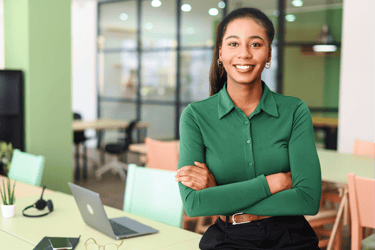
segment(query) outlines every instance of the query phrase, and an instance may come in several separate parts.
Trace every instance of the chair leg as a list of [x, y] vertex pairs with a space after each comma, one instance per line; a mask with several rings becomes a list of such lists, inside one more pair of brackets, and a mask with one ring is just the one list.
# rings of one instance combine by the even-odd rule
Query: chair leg
[[115, 174], [118, 173], [123, 181], [127, 180], [126, 179], [125, 171], [127, 170], [127, 164], [122, 163], [117, 160], [115, 160], [105, 165], [96, 171], [95, 173], [97, 180], [101, 180], [102, 179], [101, 175], [110, 170]]
[[112, 166], [115, 161], [111, 161], [113, 162], [108, 163], [101, 167], [97, 170], [96, 171], [95, 173], [96, 177], [97, 180], [101, 180], [102, 178], [102, 174], [103, 174], [108, 171], [114, 168], [112, 167], [114, 166]]
[[337, 229], [335, 241], [334, 246], [334, 250], [341, 250], [342, 248], [342, 223], [341, 221]]
[[118, 167], [118, 172], [120, 176], [120, 177], [124, 182], [126, 179], [125, 171], [127, 170], [127, 165], [123, 163], [119, 162], [117, 162], [119, 169]]
[[80, 178], [80, 171], [79, 156], [79, 144], [75, 144], [75, 159], [76, 163], [75, 170], [75, 180], [79, 180]]

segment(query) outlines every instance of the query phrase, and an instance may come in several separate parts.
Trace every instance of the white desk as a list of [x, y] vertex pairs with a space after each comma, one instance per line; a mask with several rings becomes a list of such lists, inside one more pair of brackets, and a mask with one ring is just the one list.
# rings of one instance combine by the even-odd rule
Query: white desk
[[0, 248], [5, 250], [25, 250], [32, 249], [36, 246], [32, 244], [9, 233], [0, 230]]
[[197, 239], [189, 240], [175, 244], [165, 247], [159, 248], [157, 249], [164, 250], [190, 250], [199, 249], [198, 245], [199, 247], [200, 238], [195, 238]]
[[[43, 187], [35, 186], [22, 182], [18, 181], [16, 182], [15, 191], [15, 195], [16, 199], [24, 197], [27, 197], [37, 195], [41, 195]], [[0, 175], [0, 182], [1, 186], [2, 184], [3, 179], [6, 184], [7, 177]], [[54, 191], [46, 189], [44, 193], [46, 194], [51, 193], [55, 192]], [[11, 180], [11, 185], [13, 185], [13, 180]]]
[[359, 176], [371, 178], [374, 178], [375, 170], [375, 162], [374, 157], [368, 156], [359, 156], [351, 154], [343, 153], [339, 153], [335, 151], [331, 150], [318, 150], [318, 155], [320, 160], [322, 175], [323, 180], [338, 183], [347, 184], [347, 174], [352, 172]]
[[326, 250], [330, 250], [333, 248], [333, 244], [335, 237], [335, 233], [340, 224], [342, 217], [344, 217], [344, 225], [348, 217], [349, 205], [348, 201], [347, 178], [348, 173], [352, 172], [359, 176], [370, 178], [374, 178], [374, 172], [375, 162], [374, 157], [359, 156], [351, 154], [341, 153], [337, 153], [336, 151], [326, 150], [318, 150], [318, 155], [320, 160], [322, 175], [322, 179], [325, 181], [332, 182], [342, 187], [343, 187], [344, 191], [341, 203], [339, 209], [337, 217], [333, 227], [332, 234], [328, 245]]
[[[76, 237], [81, 236], [80, 241], [75, 250], [85, 250], [84, 243], [88, 238], [94, 238], [98, 244], [103, 245], [113, 242], [119, 242], [86, 225], [81, 216], [73, 196], [58, 192], [48, 194], [43, 195], [45, 200], [52, 199], [54, 206], [54, 211], [50, 214], [44, 217], [36, 218], [29, 218], [23, 217], [21, 212], [23, 208], [34, 203], [40, 196], [36, 196], [26, 197], [17, 199], [15, 217], [8, 219], [0, 218], [0, 228], [4, 231], [20, 238], [35, 245], [45, 236]], [[106, 206], [105, 209], [109, 218], [125, 216], [135, 219], [142, 223], [146, 224], [159, 230], [159, 233], [155, 234], [125, 239], [122, 248], [127, 250], [154, 249], [163, 249], [177, 245], [184, 246], [186, 243], [186, 249], [199, 249], [197, 244], [193, 244], [200, 241], [201, 235], [182, 229], [127, 213], [123, 211]], [[27, 212], [32, 213], [31, 209]]]

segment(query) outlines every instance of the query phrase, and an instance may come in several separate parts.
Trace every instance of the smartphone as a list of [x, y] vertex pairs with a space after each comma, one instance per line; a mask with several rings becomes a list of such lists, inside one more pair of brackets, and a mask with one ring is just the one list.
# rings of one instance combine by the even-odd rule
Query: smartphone
[[68, 238], [62, 237], [49, 237], [50, 242], [53, 250], [65, 250], [72, 249], [72, 245]]

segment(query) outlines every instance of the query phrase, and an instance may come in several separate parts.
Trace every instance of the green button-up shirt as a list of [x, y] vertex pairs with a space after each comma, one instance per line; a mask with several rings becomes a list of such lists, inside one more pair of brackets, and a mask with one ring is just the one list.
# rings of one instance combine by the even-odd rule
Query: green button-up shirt
[[[306, 104], [298, 98], [285, 96], [272, 92], [262, 81], [263, 91], [261, 99], [253, 113], [248, 118], [243, 111], [235, 106], [227, 92], [226, 83], [220, 92], [206, 99], [189, 104], [184, 110], [180, 119], [180, 151], [178, 168], [188, 165], [194, 165], [194, 161], [205, 163], [215, 179], [218, 186], [196, 191], [179, 183], [180, 192], [187, 216], [230, 215], [240, 212], [258, 215], [310, 215], [318, 213], [321, 191], [321, 178], [320, 165], [315, 145], [311, 115]], [[269, 187], [265, 176], [277, 173], [291, 171], [293, 184], [292, 189], [279, 192], [271, 195]]]

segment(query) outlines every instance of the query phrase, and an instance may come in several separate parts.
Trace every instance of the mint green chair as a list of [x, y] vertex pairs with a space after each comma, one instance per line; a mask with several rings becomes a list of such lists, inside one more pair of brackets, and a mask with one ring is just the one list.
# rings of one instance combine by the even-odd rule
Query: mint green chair
[[15, 180], [27, 183], [32, 185], [39, 186], [41, 181], [45, 159], [44, 156], [37, 156], [27, 153], [21, 151], [17, 149], [14, 149], [10, 166], [8, 177]]
[[183, 207], [177, 182], [175, 180], [176, 171], [172, 171], [146, 168], [137, 166], [134, 164], [129, 164], [128, 169], [125, 190], [124, 205], [123, 210], [130, 213], [177, 227], [182, 227], [183, 211]]

